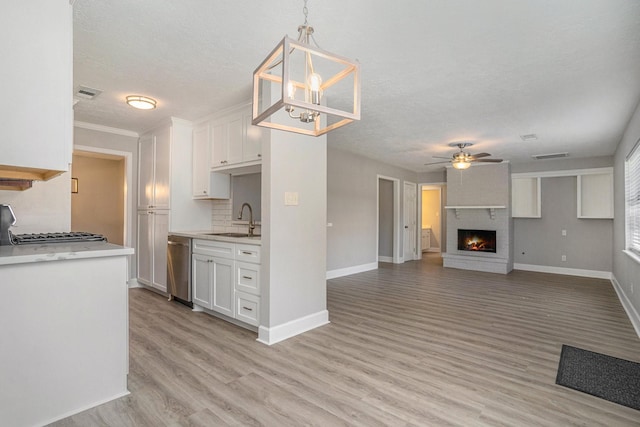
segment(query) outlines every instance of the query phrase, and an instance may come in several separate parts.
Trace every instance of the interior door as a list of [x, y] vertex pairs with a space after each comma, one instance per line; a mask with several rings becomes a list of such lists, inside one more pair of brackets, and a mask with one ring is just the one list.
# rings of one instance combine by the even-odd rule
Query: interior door
[[403, 233], [404, 241], [404, 261], [407, 261], [417, 259], [417, 186], [415, 183], [408, 182], [404, 182], [404, 235]]

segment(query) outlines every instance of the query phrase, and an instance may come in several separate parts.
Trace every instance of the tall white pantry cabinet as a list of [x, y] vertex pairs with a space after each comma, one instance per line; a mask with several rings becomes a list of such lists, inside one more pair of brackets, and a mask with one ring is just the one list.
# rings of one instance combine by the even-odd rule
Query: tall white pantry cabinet
[[169, 232], [174, 231], [202, 230], [211, 228], [211, 206], [208, 200], [193, 200], [191, 192], [192, 144], [192, 134], [193, 128], [191, 122], [172, 117], [168, 122], [140, 136], [138, 146], [137, 255], [137, 279], [139, 283], [165, 293], [167, 292], [167, 243]]

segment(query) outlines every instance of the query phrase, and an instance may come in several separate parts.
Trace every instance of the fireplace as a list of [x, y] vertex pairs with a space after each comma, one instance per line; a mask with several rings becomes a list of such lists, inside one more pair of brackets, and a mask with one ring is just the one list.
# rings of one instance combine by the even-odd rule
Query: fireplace
[[458, 229], [458, 250], [464, 251], [496, 253], [496, 230], [482, 230]]

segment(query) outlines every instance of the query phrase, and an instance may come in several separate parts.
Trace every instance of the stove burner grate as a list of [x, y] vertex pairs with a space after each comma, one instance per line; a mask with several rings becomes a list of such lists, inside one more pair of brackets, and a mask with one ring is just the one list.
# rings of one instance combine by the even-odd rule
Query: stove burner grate
[[11, 234], [11, 237], [13, 245], [32, 244], [61, 243], [76, 242], [101, 241], [107, 242], [107, 239], [103, 235], [86, 232], [63, 232], [59, 233], [49, 233], [27, 234]]

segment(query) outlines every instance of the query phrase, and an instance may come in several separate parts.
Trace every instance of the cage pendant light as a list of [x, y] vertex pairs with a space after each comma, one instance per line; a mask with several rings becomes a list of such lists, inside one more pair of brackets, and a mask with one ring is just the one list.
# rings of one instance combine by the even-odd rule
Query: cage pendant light
[[[253, 73], [253, 101], [252, 124], [265, 127], [314, 136], [318, 136], [360, 119], [360, 67], [358, 62], [320, 49], [313, 38], [314, 29], [306, 23], [307, 9], [305, 0], [305, 23], [298, 27], [299, 36], [297, 40], [285, 36]], [[314, 42], [315, 46], [311, 46], [310, 39]]]

